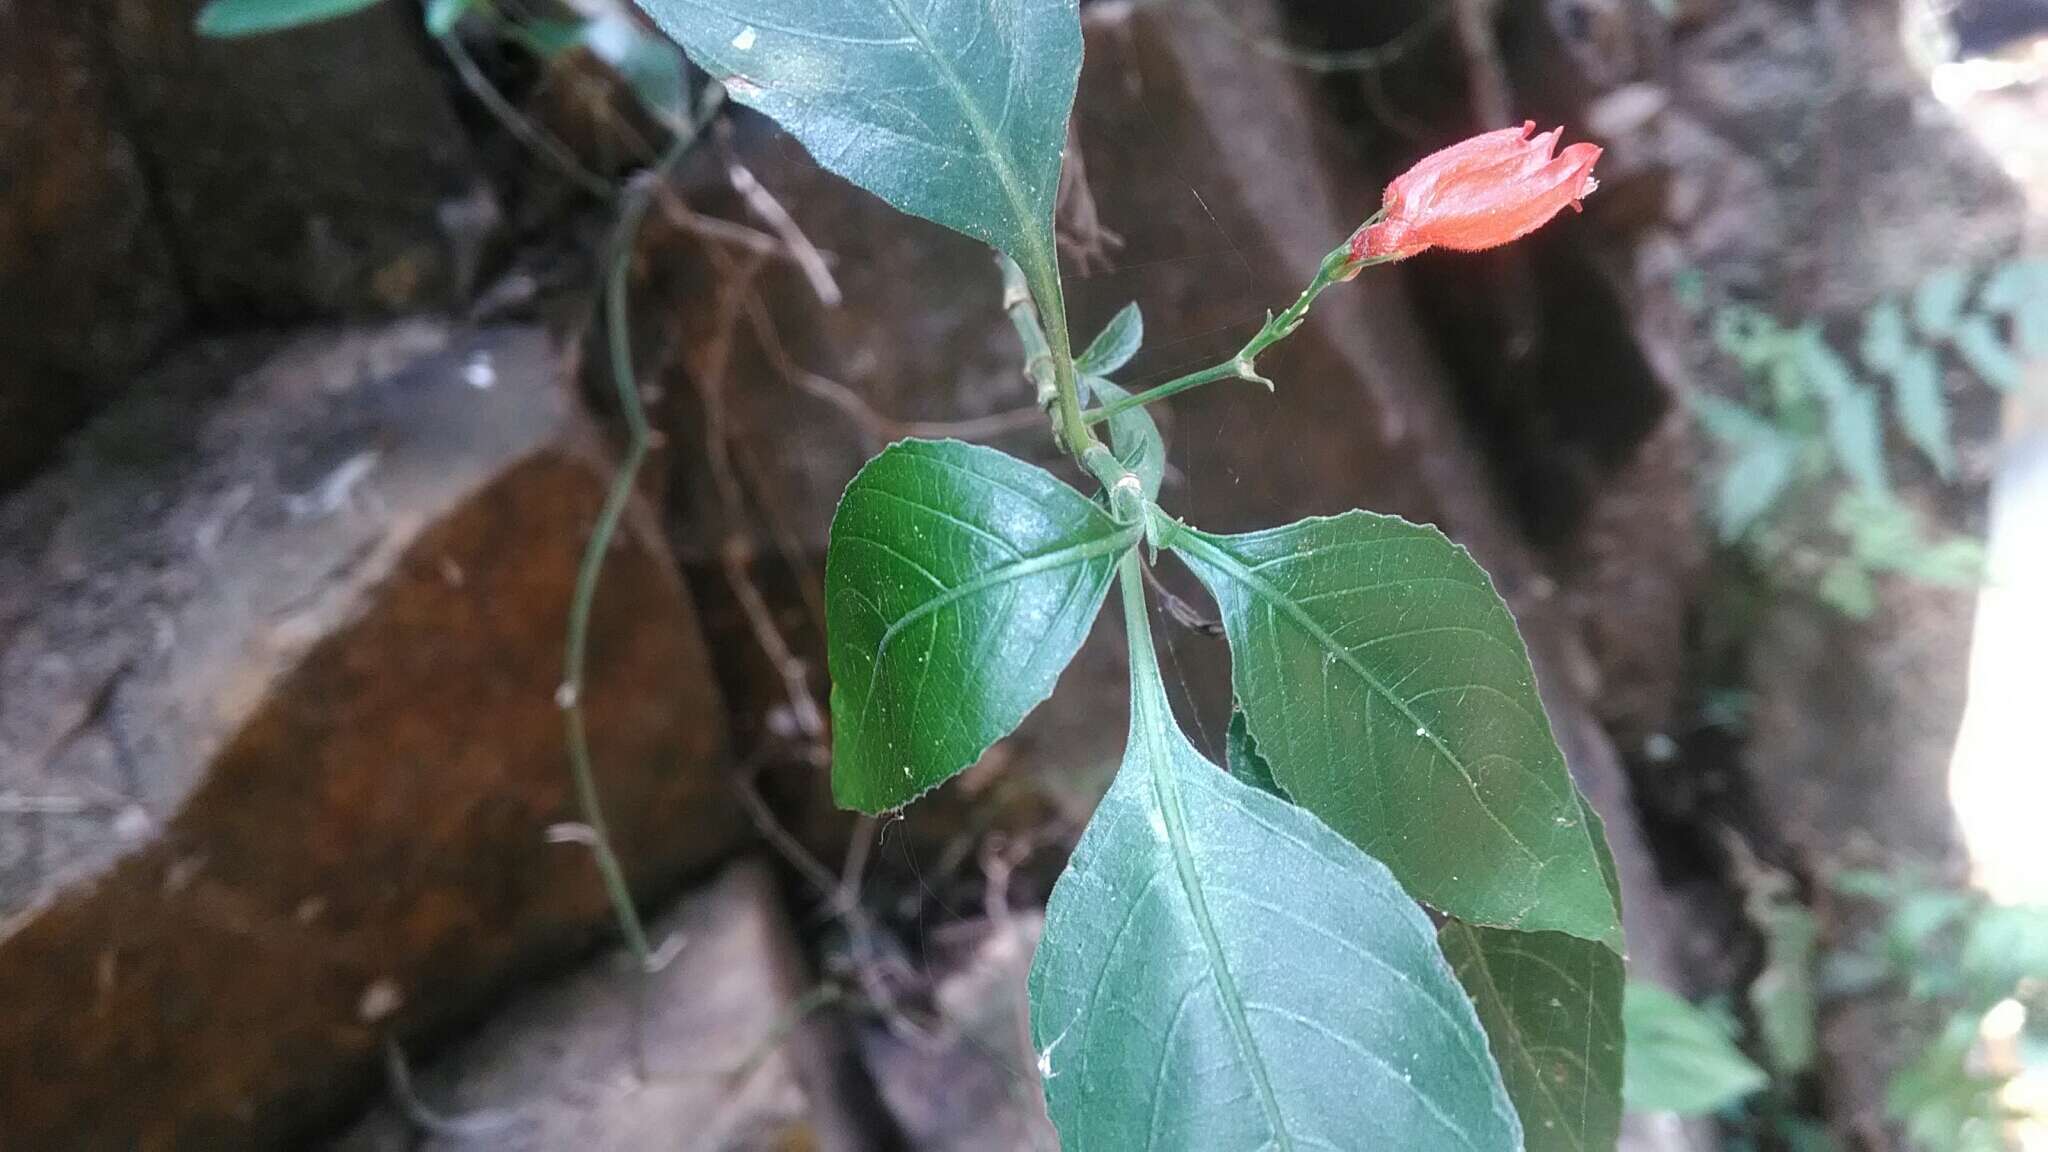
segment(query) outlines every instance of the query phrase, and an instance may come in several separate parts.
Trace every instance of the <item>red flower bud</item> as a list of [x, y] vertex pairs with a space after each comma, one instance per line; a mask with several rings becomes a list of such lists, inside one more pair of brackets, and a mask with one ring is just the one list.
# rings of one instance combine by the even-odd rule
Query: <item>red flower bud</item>
[[1472, 252], [1504, 244], [1532, 232], [1569, 205], [1577, 210], [1580, 200], [1598, 186], [1591, 172], [1603, 149], [1590, 143], [1577, 143], [1552, 156], [1562, 128], [1532, 137], [1535, 122], [1479, 135], [1429, 155], [1387, 186], [1382, 215], [1353, 233], [1349, 253], [1353, 261], [1400, 259], [1433, 247]]

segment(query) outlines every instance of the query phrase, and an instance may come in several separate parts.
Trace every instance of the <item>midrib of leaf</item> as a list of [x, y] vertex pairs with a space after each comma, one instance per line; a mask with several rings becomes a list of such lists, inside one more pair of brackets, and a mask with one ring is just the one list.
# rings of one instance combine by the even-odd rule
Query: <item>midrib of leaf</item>
[[[1523, 1032], [1518, 1027], [1507, 1040], [1512, 1044], [1514, 1057], [1528, 1070], [1530, 1081], [1536, 1084], [1553, 1112], [1562, 1120], [1567, 1113], [1550, 1088], [1548, 1078], [1542, 1075], [1541, 1067], [1523, 1039]], [[1485, 950], [1474, 935], [1471, 941], [1471, 954], [1487, 989], [1497, 1003], [1504, 1005], [1509, 1003], [1493, 974]], [[1586, 1126], [1586, 1100], [1581, 1098], [1575, 1139], [1582, 1142]], [[1586, 1016], [1586, 1033], [1581, 1048], [1581, 1052], [1591, 1052], [1593, 1013], [1589, 1010]], [[1583, 1079], [1584, 1090], [1590, 1091], [1592, 1079], [1589, 1068], [1582, 1068], [1586, 1073]], [[1470, 935], [1473, 930], [1461, 923], [1455, 921], [1453, 930]], [[1568, 982], [1578, 985], [1568, 974], [1560, 971]]]
[[[1017, 175], [1014, 160], [979, 104], [946, 57], [931, 40], [928, 31], [900, 0], [884, 0], [918, 44], [957, 103], [988, 158], [1019, 225], [1018, 234], [1029, 248], [1028, 260], [1020, 258], [1019, 262], [1035, 277], [1042, 276], [1049, 263], [1043, 240], [1033, 227], [1034, 213]], [[1004, 76], [1006, 100], [1011, 98], [1015, 77], [1013, 67]], [[1039, 301], [1041, 309], [1047, 308], [1046, 301]]]
[[[918, 44], [957, 103], [988, 159], [1016, 221], [1015, 235], [1025, 247], [1025, 252], [1008, 254], [1019, 263], [1040, 313], [1053, 355], [1054, 369], [1062, 395], [1070, 395], [1076, 387], [1071, 341], [1057, 261], [1050, 246], [1051, 219], [1037, 216], [1018, 177], [1015, 160], [983, 110], [944, 54], [937, 50], [922, 22], [912, 15], [902, 0], [884, 0]], [[1014, 99], [1014, 64], [1004, 75], [1005, 101]]]
[[1231, 971], [1189, 846], [1181, 790], [1170, 745], [1172, 720], [1153, 645], [1143, 591], [1142, 561], [1135, 549], [1123, 557], [1119, 572], [1130, 652], [1131, 689], [1139, 722], [1134, 725], [1133, 737], [1145, 740], [1154, 792], [1159, 803], [1178, 878], [1201, 938], [1217, 992], [1242, 1059], [1253, 1081], [1278, 1152], [1294, 1152], [1295, 1145], [1286, 1125], [1263, 1055], [1251, 1030], [1242, 995]]
[[1083, 544], [1069, 545], [995, 568], [919, 604], [887, 627], [877, 644], [876, 657], [878, 662], [890, 643], [902, 629], [966, 597], [1042, 572], [1069, 566], [1134, 545], [1142, 530], [1133, 526], [1110, 536]]
[[[1099, 556], [1131, 547], [1142, 533], [1142, 528], [1132, 526], [1107, 537], [1081, 544], [1065, 546], [995, 568], [921, 603], [888, 625], [876, 645], [873, 666], [878, 668], [892, 641], [908, 626], [940, 611], [965, 598], [1036, 574], [1082, 563]], [[872, 679], [862, 703], [861, 723], [875, 694]], [[867, 542], [907, 561], [892, 549], [875, 541]]]
[[1471, 769], [1443, 741], [1399, 696], [1376, 678], [1355, 656], [1309, 616], [1305, 609], [1200, 534], [1187, 531], [1174, 540], [1174, 547], [1196, 552], [1256, 594], [1269, 605], [1282, 611], [1333, 657], [1354, 672], [1369, 689], [1392, 706], [1462, 776], [1479, 806], [1518, 850], [1539, 867], [1544, 863], [1493, 809], [1480, 790]]

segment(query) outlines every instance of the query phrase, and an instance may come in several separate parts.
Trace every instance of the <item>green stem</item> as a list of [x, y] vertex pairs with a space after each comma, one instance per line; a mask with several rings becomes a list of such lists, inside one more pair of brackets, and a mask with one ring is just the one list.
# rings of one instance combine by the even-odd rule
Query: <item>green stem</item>
[[1387, 261], [1383, 259], [1351, 260], [1348, 241], [1325, 255], [1315, 276], [1293, 304], [1277, 315], [1269, 314], [1263, 326], [1231, 359], [1088, 410], [1081, 417], [1086, 425], [1098, 424], [1128, 410], [1165, 399], [1194, 388], [1225, 379], [1239, 379], [1263, 384], [1270, 390], [1274, 385], [1256, 371], [1256, 358], [1299, 328], [1316, 298], [1331, 285], [1351, 278], [1361, 268]]
[[1133, 548], [1121, 557], [1118, 570], [1122, 606], [1127, 636], [1133, 695], [1144, 694], [1138, 707], [1149, 710], [1154, 704], [1154, 695], [1163, 694], [1163, 687], [1157, 683], [1160, 676], [1144, 592], [1143, 562], [1138, 549]]
[[1036, 271], [1025, 269], [1006, 255], [998, 254], [1004, 285], [1004, 304], [1025, 350], [1025, 375], [1032, 381], [1038, 402], [1051, 418], [1056, 440], [1109, 490], [1127, 473], [1112, 451], [1095, 437], [1083, 413], [1067, 325], [1062, 290], [1057, 271], [1049, 259], [1035, 262]]
[[1057, 407], [1057, 385], [1053, 355], [1023, 270], [1008, 255], [997, 252], [1003, 287], [1003, 304], [1024, 349], [1024, 373], [1033, 386], [1037, 404], [1050, 415]]
[[569, 146], [523, 113], [490, 80], [456, 34], [452, 32], [437, 39], [463, 83], [477, 99], [513, 136], [582, 190], [598, 200], [609, 202], [617, 195], [610, 183], [587, 168]]
[[612, 844], [595, 777], [583, 704], [590, 621], [606, 557], [635, 491], [637, 476], [650, 447], [649, 425], [639, 391], [631, 354], [628, 303], [628, 283], [634, 242], [649, 206], [663, 182], [695, 141], [695, 132], [679, 134], [667, 152], [628, 198], [611, 237], [604, 306], [611, 373], [627, 435], [627, 447], [605, 498], [579, 568], [569, 616], [561, 697], [570, 767], [584, 824], [590, 829], [589, 844], [626, 945], [645, 969], [652, 966], [653, 954], [623, 867]]
[[1157, 402], [1197, 387], [1225, 379], [1252, 379], [1240, 372], [1240, 359], [1234, 359], [1174, 379], [1165, 383], [1089, 409], [1084, 414], [1084, 420], [1091, 425], [1101, 423], [1131, 409]]
[[1067, 449], [1087, 463], [1091, 448], [1102, 449], [1082, 415], [1061, 283], [1056, 268], [1049, 255], [1024, 271], [1045, 325], [1045, 333], [1049, 341], [1055, 380], [1057, 426]]

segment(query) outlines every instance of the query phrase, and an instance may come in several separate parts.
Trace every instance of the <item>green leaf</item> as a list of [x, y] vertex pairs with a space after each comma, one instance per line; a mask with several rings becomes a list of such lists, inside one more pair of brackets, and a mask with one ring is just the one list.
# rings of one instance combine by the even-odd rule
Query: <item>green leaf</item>
[[1952, 476], [1956, 463], [1950, 428], [1950, 415], [1939, 358], [1931, 351], [1923, 348], [1914, 350], [1892, 377], [1894, 402], [1901, 427], [1906, 437], [1934, 466], [1941, 478]]
[[2014, 344], [2024, 358], [2031, 360], [2048, 359], [2048, 289], [2045, 289], [2013, 314]]
[[1622, 998], [1624, 981], [1622, 959], [1601, 944], [1558, 933], [1531, 933], [1473, 927], [1453, 919], [1438, 934], [1446, 958], [1474, 1003], [1522, 1124], [1527, 1152], [1613, 1152], [1619, 1136], [1623, 1066]]
[[820, 164], [896, 206], [993, 245], [1013, 257], [1038, 284], [1043, 270], [1053, 267], [1052, 214], [1082, 49], [1076, 0], [991, 3], [986, 0], [754, 0], [742, 5], [703, 0], [638, 0], [642, 8], [737, 100], [770, 116], [806, 146]]
[[1075, 360], [1076, 370], [1082, 374], [1106, 376], [1125, 366], [1142, 346], [1143, 334], [1142, 315], [1137, 304], [1133, 302], [1124, 306]]
[[1977, 1013], [1954, 1013], [1935, 1038], [1927, 1043], [1916, 1058], [1895, 1072], [1886, 1090], [1886, 1115], [1902, 1125], [1913, 1147], [1970, 1152], [2001, 1152], [2010, 1147], [1999, 1130], [2008, 1118], [2000, 1100], [2001, 1078], [1983, 1071], [1972, 1057], [1982, 1019]]
[[1959, 357], [1983, 382], [2001, 392], [2010, 392], [2019, 388], [2023, 370], [2021, 364], [1988, 316], [1977, 314], [1965, 319], [1954, 334], [1953, 345]]
[[1988, 905], [1972, 920], [1962, 944], [1960, 962], [1975, 1006], [1988, 1007], [2000, 999], [2014, 995], [2014, 990], [2023, 984], [2041, 980], [2048, 971], [2048, 904], [2026, 905]]
[[1869, 571], [1851, 559], [1837, 559], [1826, 568], [1816, 587], [1816, 595], [1825, 603], [1847, 617], [1860, 620], [1869, 618], [1877, 608], [1877, 591]]
[[1660, 987], [1633, 981], [1625, 986], [1622, 1012], [1626, 1037], [1623, 1097], [1629, 1110], [1639, 1112], [1670, 1111], [1682, 1115], [1708, 1114], [1741, 1100], [1764, 1086], [1767, 1075], [1736, 1048], [1724, 1026], [1710, 1015]]
[[1745, 897], [1746, 914], [1765, 939], [1765, 963], [1748, 988], [1748, 998], [1756, 1021], [1758, 1037], [1771, 1069], [1782, 1077], [1803, 1073], [1813, 1062], [1817, 1046], [1818, 995], [1815, 982], [1820, 928], [1812, 912], [1793, 895], [1789, 876], [1760, 867]]
[[1868, 496], [1845, 492], [1838, 497], [1829, 514], [1829, 525], [1848, 539], [1851, 560], [1870, 569], [1897, 572], [1925, 583], [1966, 588], [1980, 582], [1984, 557], [1981, 544], [1966, 537], [1952, 537], [1937, 541], [1928, 539], [1916, 510], [1892, 496]]
[[1713, 336], [1718, 347], [1741, 365], [1746, 372], [1759, 372], [1783, 356], [1786, 332], [1776, 319], [1765, 312], [1743, 305], [1731, 305], [1715, 310], [1712, 323]]
[[1718, 441], [1737, 447], [1743, 447], [1758, 441], [1779, 437], [1784, 435], [1770, 420], [1746, 407], [1706, 392], [1690, 392], [1686, 394], [1687, 404], [1697, 415], [1703, 428]]
[[1912, 306], [1915, 325], [1922, 332], [1935, 338], [1946, 338], [1953, 332], [1962, 315], [1970, 287], [1970, 270], [1962, 267], [1948, 267], [1936, 271], [1923, 279], [1913, 291]]
[[200, 35], [222, 38], [240, 37], [288, 29], [347, 16], [374, 6], [380, 0], [211, 0], [200, 11], [194, 24]]
[[680, 51], [672, 44], [645, 31], [638, 23], [623, 14], [609, 14], [589, 20], [583, 27], [580, 40], [592, 54], [615, 70], [650, 111], [664, 119], [680, 122], [686, 115], [688, 92], [685, 63]]
[[1429, 921], [1385, 868], [1292, 804], [1236, 781], [1200, 756], [1172, 718], [1153, 654], [1132, 556], [1124, 594], [1133, 670], [1131, 735], [1123, 763], [1052, 894], [1029, 983], [1033, 1034], [1051, 1117], [1066, 1149], [1250, 1152], [1254, 1149], [1382, 1148], [1416, 1152], [1492, 1152], [1520, 1148], [1518, 1123], [1473, 1011], [1438, 950]]
[[577, 19], [537, 19], [510, 26], [521, 43], [535, 55], [545, 61], [552, 61], [572, 50], [586, 46], [588, 21]]
[[1727, 465], [1717, 480], [1714, 518], [1719, 536], [1725, 543], [1738, 539], [1778, 502], [1795, 478], [1802, 449], [1799, 441], [1772, 431], [1770, 435], [1747, 444]]
[[1241, 707], [1233, 707], [1226, 737], [1226, 765], [1231, 775], [1253, 787], [1283, 799], [1288, 799], [1274, 778], [1270, 765], [1258, 750]]
[[2048, 260], [2014, 260], [2001, 265], [1988, 280], [1982, 298], [1984, 308], [2008, 314], [2013, 327], [2013, 344], [2023, 359], [2048, 359]]
[[[1145, 499], [1156, 498], [1163, 481], [1166, 463], [1166, 447], [1159, 429], [1148, 408], [1139, 406], [1114, 415], [1107, 420], [1113, 450], [1125, 468], [1139, 477]], [[1129, 398], [1128, 391], [1101, 376], [1087, 375], [1082, 378], [1082, 387], [1105, 402]]]
[[1532, 669], [1511, 615], [1480, 566], [1436, 529], [1356, 511], [1241, 536], [1217, 536], [1183, 528], [1164, 542], [1179, 551], [1217, 600], [1233, 653], [1233, 680], [1254, 737], [1287, 794], [1389, 867], [1414, 896], [1460, 919], [1487, 926], [1559, 931], [1620, 946], [1620, 924], [1595, 840], [1537, 694]]
[[1982, 307], [1990, 310], [2012, 314], [2048, 294], [2048, 260], [2015, 260], [2004, 261], [1993, 269], [1987, 278], [1981, 298]]
[[1902, 310], [1896, 301], [1886, 300], [1874, 306], [1866, 313], [1862, 338], [1859, 351], [1866, 366], [1879, 373], [1890, 374], [1896, 370], [1913, 348]]
[[431, 36], [442, 37], [451, 33], [464, 15], [473, 7], [476, 0], [429, 0], [424, 15], [425, 25]]
[[1846, 392], [1828, 400], [1827, 433], [1829, 445], [1838, 463], [1863, 493], [1880, 496], [1889, 491], [1884, 455], [1884, 438], [1880, 403], [1876, 393], [1857, 384]]
[[1827, 341], [1817, 325], [1807, 324], [1798, 329], [1792, 337], [1791, 361], [1811, 392], [1832, 405], [1856, 392], [1863, 390], [1849, 366]]
[[839, 803], [873, 813], [900, 806], [971, 764], [1047, 696], [1086, 635], [1104, 597], [1119, 554], [1133, 547], [1140, 529], [1117, 524], [1098, 505], [1044, 471], [993, 450], [959, 443], [909, 440], [891, 446], [861, 469], [846, 491], [832, 524], [826, 571], [826, 605], [834, 739], [833, 787]]

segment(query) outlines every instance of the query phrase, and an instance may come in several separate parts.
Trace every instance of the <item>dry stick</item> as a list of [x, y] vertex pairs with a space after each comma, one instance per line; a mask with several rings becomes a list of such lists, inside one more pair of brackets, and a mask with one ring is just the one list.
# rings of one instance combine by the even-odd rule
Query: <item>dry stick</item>
[[728, 162], [728, 178], [748, 208], [761, 218], [782, 239], [810, 283], [820, 302], [829, 308], [837, 308], [844, 299], [823, 258], [779, 201], [737, 159]]
[[[1506, 126], [1517, 122], [1512, 113], [1512, 86], [1496, 32], [1493, 0], [1451, 0], [1457, 44], [1465, 60], [1470, 108], [1475, 122], [1486, 128]], [[1529, 248], [1513, 247], [1504, 250], [1501, 279], [1489, 281], [1486, 291], [1500, 311], [1505, 329], [1503, 341], [1510, 363], [1537, 350], [1543, 335]]]
[[1493, 24], [1494, 14], [1492, 0], [1453, 0], [1448, 7], [1453, 14], [1458, 44], [1467, 66], [1469, 94], [1473, 113], [1479, 124], [1488, 128], [1508, 125], [1511, 121], [1510, 85]]
[[755, 786], [752, 770], [740, 776], [735, 786], [744, 808], [764, 839], [822, 896], [827, 916], [843, 924], [847, 932], [855, 975], [867, 1002], [896, 1035], [921, 1042], [929, 1041], [932, 1029], [914, 1020], [899, 1002], [880, 971], [875, 941], [881, 931], [853, 893], [782, 824]]
[[1221, 637], [1225, 635], [1225, 629], [1220, 620], [1206, 616], [1183, 598], [1166, 587], [1154, 572], [1152, 566], [1148, 565], [1143, 569], [1147, 584], [1159, 599], [1162, 608], [1175, 623], [1204, 636]]
[[813, 763], [829, 764], [829, 753], [825, 745], [826, 724], [809, 687], [808, 666], [793, 651], [776, 623], [768, 605], [751, 576], [753, 557], [752, 542], [734, 533], [721, 551], [724, 570], [758, 643], [780, 676], [798, 732], [804, 737]]
[[[742, 526], [749, 504], [733, 469], [734, 438], [724, 400], [724, 387], [739, 316], [751, 298], [751, 286], [765, 259], [751, 254], [734, 274], [732, 262], [714, 251], [712, 258], [722, 277], [713, 336], [700, 371], [694, 374], [705, 413], [707, 464], [726, 516], [728, 533], [721, 549], [721, 565], [754, 637], [782, 680], [792, 716], [814, 750], [822, 745], [825, 729], [824, 719], [809, 688], [807, 667], [787, 641], [751, 575], [756, 544]], [[792, 554], [784, 557], [801, 579]]]
[[900, 420], [877, 411], [849, 386], [797, 363], [788, 352], [777, 325], [757, 294], [748, 302], [747, 315], [761, 349], [784, 380], [801, 391], [836, 408], [858, 426], [874, 447], [902, 437], [982, 439], [1043, 426], [1044, 416], [1038, 408], [1018, 409], [982, 417], [951, 421]]
[[[723, 398], [737, 320], [743, 314], [772, 366], [787, 382], [842, 409], [871, 436], [887, 439], [906, 434], [975, 435], [1021, 426], [1020, 416], [1035, 424], [1040, 417], [1034, 412], [1008, 414], [982, 421], [941, 424], [892, 421], [876, 413], [846, 387], [795, 364], [755, 286], [765, 256], [757, 246], [748, 245], [750, 258], [735, 262], [715, 249], [710, 255], [722, 282], [713, 342], [696, 377], [707, 417], [707, 461], [729, 523], [729, 536], [721, 550], [721, 564], [753, 634], [780, 677], [798, 729], [810, 742], [814, 760], [824, 758], [825, 718], [809, 688], [809, 670], [786, 639], [751, 575], [756, 552], [753, 539], [737, 527], [746, 518], [750, 486], [785, 562], [798, 581], [814, 625], [823, 632], [823, 608], [801, 562], [802, 547], [770, 497], [772, 485], [737, 429]], [[736, 162], [729, 165], [729, 174], [752, 210], [776, 230], [783, 253], [803, 268], [821, 303], [832, 307], [840, 298], [823, 257], [773, 196]], [[734, 466], [748, 474], [743, 486]]]
[[[672, 226], [706, 240], [740, 248], [761, 256], [796, 261], [794, 253], [777, 238], [750, 226], [714, 216], [708, 216], [691, 209], [673, 189], [665, 188], [660, 199], [660, 206], [663, 216]], [[820, 252], [820, 258], [830, 264], [830, 257]]]
[[1087, 173], [1077, 120], [1069, 123], [1066, 144], [1066, 154], [1056, 191], [1055, 224], [1057, 243], [1073, 260], [1078, 272], [1084, 276], [1096, 270], [1098, 264], [1104, 271], [1111, 267], [1110, 253], [1121, 250], [1125, 243], [1123, 237], [1103, 224]]
[[785, 859], [828, 903], [828, 911], [835, 917], [851, 918], [858, 914], [855, 907], [839, 903], [839, 879], [783, 825], [759, 791], [751, 772], [736, 781], [735, 788], [751, 819], [763, 836]]
[[[745, 225], [696, 214], [674, 196], [664, 201], [666, 213], [680, 226], [714, 242], [727, 240], [759, 258], [780, 257], [803, 266], [807, 260], [821, 269], [831, 261], [814, 247], [790, 219], [781, 240]], [[733, 455], [745, 468], [779, 550], [797, 582], [813, 627], [822, 635], [825, 627], [822, 594], [807, 577], [800, 540], [778, 504], [768, 498], [773, 486], [743, 440], [733, 441]], [[795, 694], [797, 721], [821, 749], [824, 726], [806, 691]], [[738, 587], [745, 583], [742, 599], [751, 621], [772, 621], [758, 595], [728, 566], [728, 574]], [[749, 288], [741, 299], [758, 334], [762, 329], [758, 295]], [[714, 250], [709, 256], [723, 278], [730, 281], [732, 264]], [[787, 680], [794, 661], [771, 650], [770, 655]], [[837, 286], [827, 276], [822, 283], [833, 295], [819, 297], [828, 306], [836, 300]], [[751, 551], [739, 558], [743, 567], [752, 565]], [[751, 286], [756, 265], [750, 263], [746, 284]], [[729, 341], [733, 334], [728, 329], [719, 333], [720, 341]], [[814, 292], [820, 290], [820, 280], [810, 277]], [[777, 648], [787, 652], [777, 633]], [[740, 511], [728, 508], [736, 522]], [[760, 194], [780, 208], [764, 190]], [[801, 681], [801, 665], [795, 665]]]
[[857, 816], [854, 829], [849, 838], [849, 843], [839, 882], [839, 899], [849, 903], [858, 901], [867, 866], [877, 839], [879, 823], [873, 816], [863, 813]]

